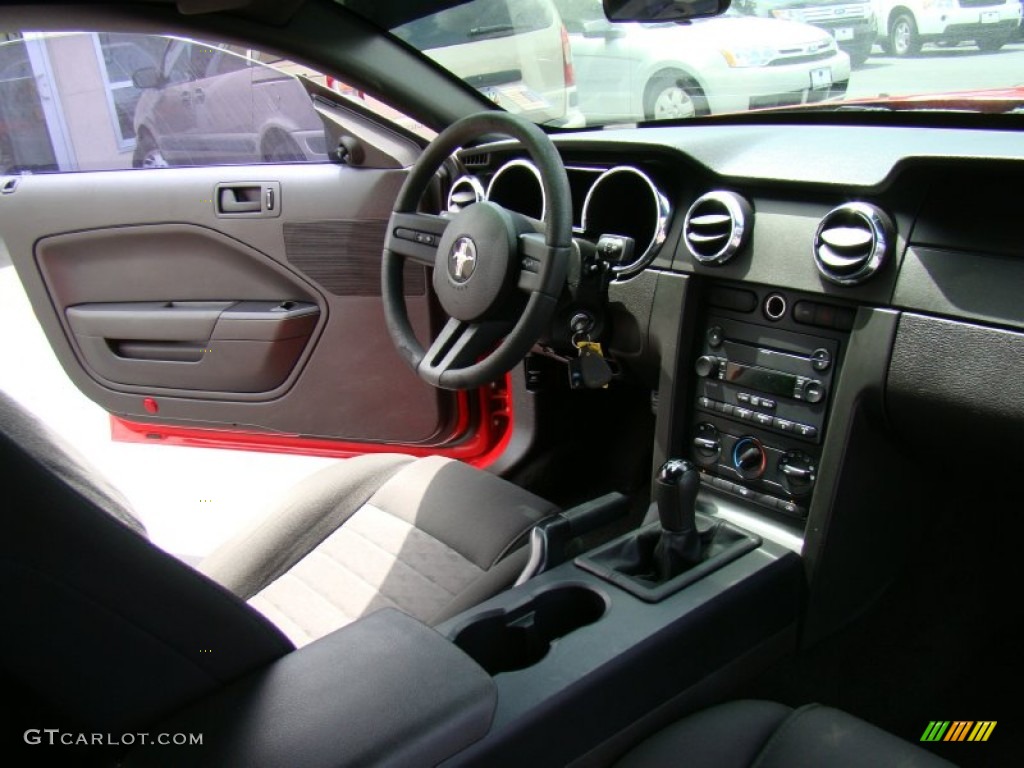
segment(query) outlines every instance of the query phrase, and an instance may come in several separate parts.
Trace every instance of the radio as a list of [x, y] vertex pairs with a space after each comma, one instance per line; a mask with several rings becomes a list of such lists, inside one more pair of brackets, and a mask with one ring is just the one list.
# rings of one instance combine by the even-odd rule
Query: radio
[[803, 517], [813, 487], [833, 381], [838, 367], [839, 340], [757, 325], [727, 317], [711, 315], [694, 368], [697, 377], [692, 456], [705, 469], [704, 481], [714, 487], [788, 514]]

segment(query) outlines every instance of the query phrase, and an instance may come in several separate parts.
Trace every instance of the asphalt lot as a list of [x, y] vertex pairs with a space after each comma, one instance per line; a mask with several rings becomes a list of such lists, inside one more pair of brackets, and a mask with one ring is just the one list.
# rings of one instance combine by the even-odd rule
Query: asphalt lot
[[917, 57], [898, 58], [885, 55], [877, 45], [865, 65], [851, 73], [847, 98], [870, 97], [885, 95], [895, 96], [912, 93], [974, 90], [981, 87], [1003, 88], [1024, 84], [1024, 41], [1013, 43], [994, 53], [982, 53], [975, 46], [966, 44], [943, 48], [928, 44]]

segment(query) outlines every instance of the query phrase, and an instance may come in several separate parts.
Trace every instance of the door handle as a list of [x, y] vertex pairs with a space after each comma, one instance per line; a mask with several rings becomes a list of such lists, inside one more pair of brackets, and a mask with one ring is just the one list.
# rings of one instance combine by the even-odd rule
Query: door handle
[[223, 182], [216, 185], [213, 197], [216, 216], [241, 217], [278, 217], [281, 213], [281, 183], [276, 181], [250, 182]]
[[218, 209], [220, 213], [247, 213], [260, 212], [262, 208], [261, 191], [261, 185], [239, 185], [237, 186], [227, 186], [219, 188], [218, 203]]

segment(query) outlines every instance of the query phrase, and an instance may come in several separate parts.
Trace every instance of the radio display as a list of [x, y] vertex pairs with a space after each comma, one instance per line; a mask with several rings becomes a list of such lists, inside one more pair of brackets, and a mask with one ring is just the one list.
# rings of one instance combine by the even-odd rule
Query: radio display
[[792, 397], [797, 381], [796, 376], [764, 368], [746, 366], [728, 361], [725, 366], [724, 377], [725, 381], [758, 391], [781, 396]]

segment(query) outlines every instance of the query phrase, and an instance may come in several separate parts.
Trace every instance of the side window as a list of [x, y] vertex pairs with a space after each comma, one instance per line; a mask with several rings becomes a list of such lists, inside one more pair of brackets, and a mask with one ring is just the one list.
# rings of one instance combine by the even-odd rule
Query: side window
[[0, 174], [32, 173], [276, 162], [327, 162], [327, 140], [324, 123], [300, 77], [305, 76], [400, 124], [403, 116], [332, 79], [279, 59], [269, 60], [258, 52], [215, 43], [133, 33], [71, 33], [27, 33], [0, 39]]

